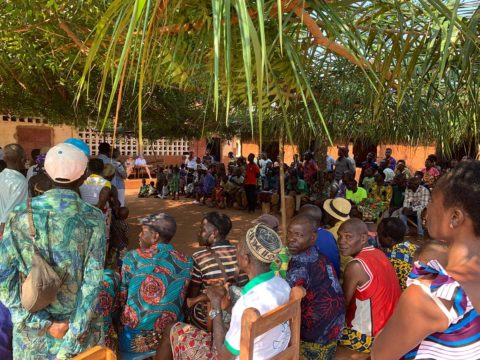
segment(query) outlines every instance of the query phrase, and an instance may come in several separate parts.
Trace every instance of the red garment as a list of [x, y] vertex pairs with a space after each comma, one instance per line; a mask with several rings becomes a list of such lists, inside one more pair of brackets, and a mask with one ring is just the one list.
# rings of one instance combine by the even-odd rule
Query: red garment
[[315, 160], [312, 159], [307, 162], [306, 163], [304, 167], [304, 178], [307, 183], [309, 183], [311, 182], [311, 178], [315, 173], [319, 171], [319, 168]]
[[246, 173], [244, 183], [246, 185], [256, 185], [257, 183], [257, 178], [260, 173], [260, 170], [258, 166], [254, 163], [248, 163], [246, 167]]
[[376, 336], [392, 315], [401, 294], [401, 290], [396, 275], [395, 270], [386, 256], [383, 252], [370, 246], [363, 249], [352, 261], [358, 261], [370, 277], [370, 281], [362, 286], [357, 288], [347, 310], [346, 318], [348, 327], [370, 336]]

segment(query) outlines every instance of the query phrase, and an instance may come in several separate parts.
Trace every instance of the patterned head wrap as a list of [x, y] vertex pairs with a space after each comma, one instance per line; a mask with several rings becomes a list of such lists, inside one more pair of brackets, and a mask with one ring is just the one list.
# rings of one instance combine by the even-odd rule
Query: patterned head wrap
[[275, 261], [281, 249], [281, 241], [277, 233], [273, 230], [262, 224], [259, 224], [254, 227], [248, 230], [246, 236], [246, 243], [249, 250], [255, 258], [264, 263], [271, 263]]

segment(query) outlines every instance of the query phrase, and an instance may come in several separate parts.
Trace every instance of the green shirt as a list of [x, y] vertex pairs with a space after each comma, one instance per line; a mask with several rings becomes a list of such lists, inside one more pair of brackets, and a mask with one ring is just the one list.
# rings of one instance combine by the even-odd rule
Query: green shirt
[[280, 275], [283, 279], [284, 277], [285, 279], [288, 268], [289, 261], [290, 259], [290, 255], [288, 251], [288, 248], [284, 246], [283, 245], [275, 261], [271, 263], [270, 267], [271, 271], [275, 271], [275, 275]]
[[360, 187], [357, 187], [357, 190], [354, 194], [352, 190], [347, 190], [346, 193], [346, 199], [351, 201], [356, 204], [358, 204], [367, 198], [367, 192], [364, 188]]

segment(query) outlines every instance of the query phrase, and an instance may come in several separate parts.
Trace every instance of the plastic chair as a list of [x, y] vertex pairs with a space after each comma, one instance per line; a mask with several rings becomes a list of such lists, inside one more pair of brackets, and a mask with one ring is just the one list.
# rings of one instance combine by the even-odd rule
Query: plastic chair
[[301, 299], [305, 296], [306, 292], [303, 287], [293, 287], [290, 294], [290, 299], [288, 303], [278, 307], [261, 316], [257, 309], [251, 308], [245, 310], [242, 316], [242, 324], [240, 350], [240, 360], [253, 360], [253, 354], [255, 338], [288, 320], [290, 323], [291, 336], [289, 346], [283, 351], [269, 360], [294, 360], [299, 359], [300, 351], [300, 335], [301, 313]]

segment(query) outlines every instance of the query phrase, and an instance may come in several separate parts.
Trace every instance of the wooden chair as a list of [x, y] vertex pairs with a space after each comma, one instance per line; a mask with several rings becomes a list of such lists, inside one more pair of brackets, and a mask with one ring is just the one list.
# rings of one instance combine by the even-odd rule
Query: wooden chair
[[116, 360], [117, 358], [114, 352], [108, 348], [103, 346], [96, 346], [72, 358], [72, 360]]
[[291, 290], [289, 304], [282, 305], [261, 316], [257, 309], [251, 308], [245, 310], [242, 316], [242, 325], [240, 351], [240, 360], [253, 360], [253, 354], [255, 338], [288, 320], [290, 323], [291, 337], [289, 346], [283, 351], [270, 359], [273, 360], [295, 360], [299, 359], [300, 349], [300, 335], [301, 313], [301, 299], [305, 296], [306, 292], [303, 287], [295, 287]]

